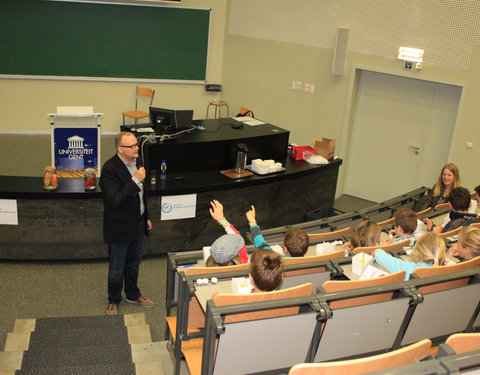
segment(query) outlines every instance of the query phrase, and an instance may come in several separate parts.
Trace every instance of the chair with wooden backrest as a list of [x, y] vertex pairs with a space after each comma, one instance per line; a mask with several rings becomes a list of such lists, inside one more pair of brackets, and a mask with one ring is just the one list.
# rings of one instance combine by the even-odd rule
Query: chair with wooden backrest
[[[198, 332], [200, 328], [204, 327], [205, 314], [197, 299], [195, 297], [190, 300], [188, 316], [188, 332]], [[188, 276], [201, 275], [215, 273], [220, 274], [233, 271], [248, 270], [249, 266], [248, 264], [242, 264], [238, 265], [221, 267], [190, 267], [185, 270], [185, 274]], [[167, 316], [166, 320], [172, 336], [175, 339], [177, 316]]]
[[[421, 267], [414, 270], [413, 274], [421, 278], [423, 278], [457, 272], [478, 267], [480, 266], [480, 257], [477, 257], [470, 260], [452, 265], [448, 265], [428, 267]], [[467, 285], [469, 281], [469, 278], [464, 278], [451, 281], [448, 281], [425, 286], [419, 288], [420, 293], [425, 294], [463, 286]]]
[[418, 212], [416, 213], [418, 218], [422, 217], [428, 213], [432, 211], [432, 207], [430, 207], [426, 209]]
[[289, 371], [288, 375], [332, 375], [343, 374], [348, 375], [368, 373], [415, 363], [421, 359], [428, 356], [431, 348], [431, 342], [428, 338], [407, 347], [386, 353], [369, 357], [343, 361], [320, 363], [308, 363], [295, 365]]
[[351, 233], [352, 230], [351, 227], [348, 227], [343, 229], [335, 231], [322, 233], [309, 233], [308, 236], [310, 241], [318, 240], [323, 239], [335, 237], [339, 237]]
[[434, 209], [438, 211], [438, 210], [442, 210], [449, 207], [449, 203], [442, 203], [444, 204], [439, 204], [434, 207]]
[[125, 125], [125, 117], [132, 118], [135, 120], [135, 124], [137, 124], [137, 120], [140, 119], [146, 118], [149, 116], [149, 112], [142, 111], [138, 110], [138, 106], [139, 96], [144, 96], [142, 97], [150, 98], [149, 106], [151, 106], [153, 102], [155, 91], [149, 88], [144, 87], [140, 87], [136, 86], [135, 105], [135, 110], [122, 112], [123, 120], [123, 125]]
[[[312, 295], [313, 291], [313, 285], [308, 283], [291, 288], [269, 292], [246, 294], [215, 294], [211, 297], [216, 306], [223, 306], [257, 302], [306, 296]], [[224, 322], [227, 324], [243, 322], [255, 320], [261, 320], [267, 324], [264, 319], [279, 317], [289, 316], [298, 314], [299, 310], [297, 306], [274, 309], [257, 311], [227, 315]], [[197, 339], [202, 341], [202, 346], [197, 345], [183, 349], [183, 353], [191, 375], [201, 374], [203, 343], [203, 339]]]
[[480, 333], [462, 333], [460, 334], [453, 334], [447, 338], [446, 343], [458, 354], [466, 353], [471, 351], [480, 350]]
[[394, 224], [395, 220], [395, 218], [393, 217], [391, 218], [386, 220], [378, 223], [379, 226], [382, 227], [389, 225], [390, 225]]
[[[400, 271], [395, 273], [375, 278], [362, 280], [357, 280], [335, 281], [337, 280], [326, 281], [322, 286], [328, 293], [369, 287], [395, 283], [404, 281], [405, 275], [405, 271]], [[338, 309], [347, 307], [363, 305], [364, 304], [380, 302], [389, 300], [392, 298], [393, 292], [389, 292], [385, 293], [382, 293], [348, 299], [333, 301], [329, 304], [331, 309]]]
[[[310, 282], [314, 285], [314, 289], [322, 285], [325, 281], [330, 279], [330, 272], [327, 272], [327, 266], [318, 266], [309, 268], [285, 271], [285, 276], [281, 288], [283, 289], [288, 288], [308, 282]], [[294, 257], [284, 257], [284, 262], [285, 266], [290, 265], [304, 264], [325, 261], [336, 259], [344, 258], [344, 250], [339, 250], [333, 252], [316, 256]]]
[[402, 248], [410, 245], [410, 240], [408, 239], [406, 240], [397, 242], [392, 244], [386, 245], [381, 245], [366, 247], [358, 247], [353, 250], [353, 254], [359, 254], [360, 252], [364, 252], [371, 255], [376, 249], [382, 249], [386, 251], [388, 251]]
[[[417, 305], [401, 343], [405, 345], [415, 342], [424, 337], [434, 338], [464, 331], [472, 324], [480, 299], [480, 283], [470, 283], [470, 276], [448, 281], [442, 281], [424, 285], [418, 285], [417, 289], [423, 297], [423, 302]], [[413, 274], [422, 279], [430, 277], [453, 274], [462, 271], [473, 270], [480, 266], [480, 257], [452, 265], [421, 267], [414, 270]], [[450, 315], [454, 310], [455, 316]], [[415, 283], [416, 279], [409, 279]]]
[[254, 118], [254, 116], [253, 111], [245, 107], [241, 107], [237, 116], [242, 116], [240, 117], [246, 116]]
[[[410, 298], [394, 292], [404, 289], [403, 284], [405, 276], [405, 270], [393, 274], [365, 280], [351, 281], [328, 281], [322, 284], [327, 293], [320, 293], [319, 297], [323, 297], [333, 311], [332, 316], [324, 319], [315, 356], [314, 362], [321, 362], [335, 360], [373, 353], [386, 350], [390, 350], [394, 347], [405, 316], [410, 309]], [[379, 336], [378, 332], [383, 332]]]
[[440, 238], [444, 239], [451, 236], [457, 235], [463, 227], [460, 227], [453, 230], [447, 232], [443, 232], [438, 234]]

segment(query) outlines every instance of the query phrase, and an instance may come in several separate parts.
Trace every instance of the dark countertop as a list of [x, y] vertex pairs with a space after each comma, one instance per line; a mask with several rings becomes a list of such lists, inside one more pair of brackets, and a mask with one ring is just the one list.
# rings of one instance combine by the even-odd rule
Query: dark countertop
[[[337, 159], [326, 165], [312, 165], [302, 160], [298, 161], [289, 157], [282, 161], [285, 171], [264, 175], [254, 175], [238, 179], [231, 179], [221, 174], [219, 170], [169, 174], [166, 180], [162, 181], [157, 176], [157, 184], [151, 185], [149, 181], [146, 182], [147, 190], [152, 196], [196, 193], [208, 191], [232, 189], [240, 186], [245, 187], [264, 184], [285, 179], [308, 175], [332, 168], [338, 168], [342, 163], [342, 159]], [[101, 198], [101, 191], [97, 184], [97, 189], [93, 191], [84, 191], [83, 178], [58, 178], [59, 184], [57, 191], [44, 191], [43, 186], [43, 177], [0, 176], [0, 199], [80, 199]]]

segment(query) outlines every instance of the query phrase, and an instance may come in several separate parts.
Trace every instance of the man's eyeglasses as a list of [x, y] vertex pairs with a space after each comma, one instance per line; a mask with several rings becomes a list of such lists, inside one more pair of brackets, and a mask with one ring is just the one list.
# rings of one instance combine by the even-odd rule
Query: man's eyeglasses
[[137, 143], [130, 145], [119, 145], [119, 147], [134, 149], [135, 147], [139, 147]]

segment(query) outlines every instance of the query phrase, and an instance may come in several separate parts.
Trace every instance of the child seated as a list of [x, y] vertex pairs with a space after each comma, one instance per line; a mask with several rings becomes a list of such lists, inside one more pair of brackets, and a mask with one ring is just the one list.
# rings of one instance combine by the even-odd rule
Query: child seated
[[284, 265], [282, 256], [272, 250], [262, 249], [264, 250], [258, 250], [252, 255], [249, 267], [249, 278], [252, 285], [253, 286], [252, 293], [265, 292], [276, 290], [281, 285], [284, 275]]
[[449, 253], [454, 256], [461, 258], [464, 260], [469, 260], [474, 258], [480, 256], [480, 228], [476, 228], [472, 226], [468, 226], [461, 229], [459, 233], [458, 241], [457, 246], [449, 249]]
[[350, 241], [344, 244], [344, 250], [346, 254], [358, 247], [366, 247], [375, 246], [380, 244], [381, 229], [379, 225], [373, 221], [367, 220], [363, 220], [356, 228], [353, 234], [350, 239]]
[[225, 219], [223, 211], [223, 206], [218, 200], [213, 200], [209, 211], [211, 215], [225, 230], [227, 234], [217, 239], [212, 245], [210, 249], [211, 254], [206, 261], [206, 267], [219, 266], [227, 266], [245, 263], [248, 263], [248, 256], [244, 240], [243, 239], [236, 228]]
[[468, 210], [470, 206], [471, 199], [469, 191], [462, 187], [458, 187], [451, 190], [449, 203], [450, 209], [449, 217], [450, 221], [443, 227], [440, 225], [434, 225], [430, 219], [427, 218], [423, 220], [427, 225], [428, 230], [433, 230], [433, 232], [438, 234], [443, 232], [447, 232], [458, 228], [462, 226], [467, 226], [473, 223], [477, 223], [478, 219], [477, 215], [468, 213]]
[[[284, 256], [289, 257], [299, 257], [304, 256], [308, 249], [309, 243], [309, 237], [302, 229], [294, 228], [286, 232], [283, 239], [283, 246]], [[260, 228], [257, 224], [255, 219], [256, 215], [254, 206], [252, 204], [251, 210], [247, 211], [246, 216], [250, 226], [251, 233], [255, 246], [260, 249], [272, 249], [262, 236]]]
[[394, 229], [389, 232], [390, 235], [394, 243], [406, 240], [410, 240], [410, 245], [408, 246], [413, 246], [416, 240], [414, 233], [417, 227], [417, 214], [412, 210], [408, 208], [402, 207], [395, 212], [394, 218], [395, 222]]
[[437, 235], [433, 233], [427, 233], [418, 239], [409, 256], [407, 261], [392, 256], [381, 249], [376, 249], [374, 253], [375, 262], [387, 269], [388, 272], [393, 273], [403, 270], [407, 271], [406, 272], [405, 280], [409, 280], [410, 275], [416, 268], [443, 265], [445, 260], [446, 248], [444, 241]]

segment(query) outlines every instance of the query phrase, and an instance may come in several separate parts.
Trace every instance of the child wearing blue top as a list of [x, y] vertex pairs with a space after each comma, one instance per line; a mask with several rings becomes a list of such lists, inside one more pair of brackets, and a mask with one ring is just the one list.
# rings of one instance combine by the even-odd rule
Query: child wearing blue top
[[423, 267], [429, 267], [443, 265], [445, 260], [446, 248], [444, 241], [437, 235], [433, 233], [427, 233], [418, 239], [412, 251], [408, 257], [409, 260], [405, 261], [399, 258], [395, 258], [381, 249], [377, 249], [374, 253], [375, 261], [386, 269], [389, 273], [394, 273], [403, 270], [407, 271], [406, 272], [405, 280], [409, 280], [411, 274], [416, 268]]
[[390, 236], [394, 243], [406, 240], [410, 240], [410, 246], [414, 245], [417, 237], [413, 235], [417, 227], [417, 215], [414, 211], [410, 209], [405, 207], [400, 207], [395, 213], [394, 218], [395, 222], [394, 229], [389, 232]]
[[[285, 257], [299, 257], [304, 256], [308, 249], [309, 245], [309, 237], [302, 229], [294, 228], [287, 231], [284, 236], [283, 250]], [[259, 249], [271, 249], [270, 245], [265, 240], [261, 233], [260, 227], [257, 225], [255, 209], [253, 205], [252, 205], [250, 210], [245, 214], [249, 223], [251, 233], [255, 246]]]

